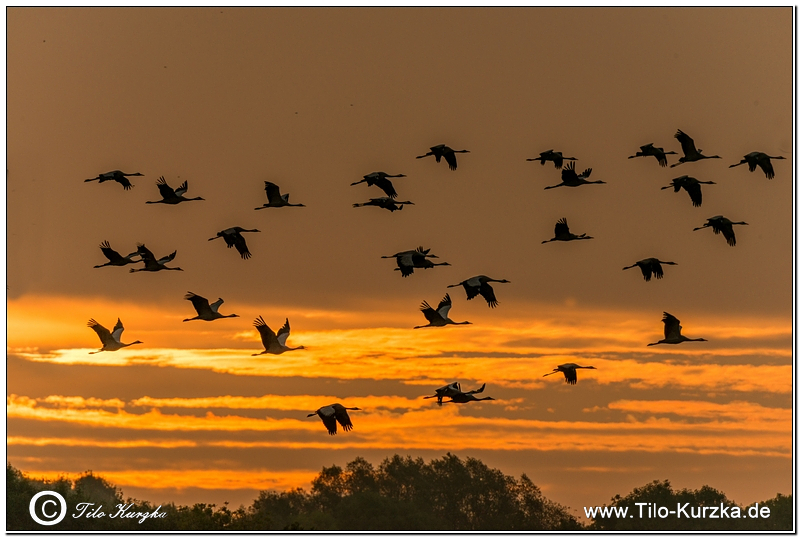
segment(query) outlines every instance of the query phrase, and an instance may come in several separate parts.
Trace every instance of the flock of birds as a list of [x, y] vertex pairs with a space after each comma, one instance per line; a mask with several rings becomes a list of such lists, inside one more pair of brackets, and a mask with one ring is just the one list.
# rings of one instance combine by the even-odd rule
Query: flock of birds
[[[142, 267], [130, 268], [130, 272], [171, 270], [182, 271], [180, 267], [166, 266], [175, 259], [177, 251], [157, 259], [144, 244], [138, 244], [135, 252], [122, 256], [105, 241], [99, 247], [109, 262], [93, 267], [120, 266], [142, 263]], [[593, 169], [588, 168], [578, 175], [574, 165], [575, 157], [564, 157], [560, 151], [548, 150], [526, 161], [552, 162], [561, 172], [561, 183], [544, 188], [548, 189], [606, 183], [601, 180], [588, 181]], [[350, 186], [363, 183], [380, 188], [385, 195], [362, 203], [355, 203], [352, 207], [375, 206], [394, 212], [413, 202], [395, 200], [398, 194], [389, 178], [407, 177], [403, 174], [372, 172]], [[415, 249], [399, 252], [382, 258], [394, 258], [402, 277], [413, 275], [415, 270], [451, 265], [447, 262], [434, 262], [438, 257], [421, 246]], [[276, 334], [259, 315], [252, 324], [260, 333], [264, 350], [253, 355], [278, 354], [305, 348], [287, 346], [290, 329], [288, 317]], [[497, 307], [498, 301], [491, 283], [510, 283], [505, 279], [496, 279], [483, 275], [476, 275], [447, 288], [463, 287], [468, 301], [481, 295], [491, 309]], [[435, 309], [426, 300], [421, 303], [420, 310], [428, 322], [413, 329], [471, 324], [469, 321], [454, 322], [449, 316], [452, 305], [451, 295], [447, 292]], [[347, 432], [354, 427], [347, 411], [361, 409], [334, 403], [320, 408], [307, 416], [319, 416], [330, 435], [337, 434], [337, 423]], [[435, 390], [435, 394], [423, 398], [437, 398], [437, 404], [495, 400], [491, 397], [475, 397], [485, 390], [485, 382], [479, 389], [463, 391], [459, 382], [453, 382]], [[224, 302], [221, 297], [214, 302], [189, 291], [184, 298], [192, 303], [197, 315], [182, 321], [213, 321], [218, 319], [240, 317], [236, 314], [220, 314], [219, 309]], [[115, 351], [141, 342], [122, 343], [121, 338], [124, 328], [119, 318], [112, 332], [91, 318], [87, 325], [96, 332], [102, 344], [100, 351]], [[162, 199], [145, 203], [174, 205], [191, 201], [203, 201], [203, 197], [187, 198], [188, 180], [174, 190], [161, 175], [156, 184]], [[235, 226], [218, 232], [210, 241], [222, 238], [228, 248], [236, 248], [242, 259], [249, 259], [251, 255], [243, 234], [261, 231]], [[680, 320], [665, 311], [663, 315], [664, 339], [646, 345], [677, 344], [689, 341], [707, 341], [702, 338], [689, 338], [682, 334]], [[694, 207], [702, 206], [701, 184], [715, 184], [684, 175], [674, 179], [662, 189], [686, 190]], [[691, 137], [679, 129], [675, 137], [680, 143], [683, 154], [671, 167], [707, 159], [720, 159], [717, 155], [707, 156], [697, 149]], [[747, 164], [752, 173], [759, 166], [769, 180], [775, 176], [771, 160], [785, 158], [752, 151], [729, 168]], [[748, 223], [732, 221], [718, 214], [694, 230], [710, 227], [715, 234], [722, 234], [730, 246], [737, 245], [733, 226]], [[674, 262], [647, 257], [623, 269], [640, 268], [645, 281], [664, 278], [663, 265], [678, 265]], [[265, 180], [267, 203], [254, 209], [306, 206], [289, 202], [289, 194], [282, 194], [278, 185]], [[443, 158], [452, 172], [458, 169], [456, 153], [470, 153], [469, 150], [455, 150], [441, 143], [416, 159], [433, 156], [438, 164]], [[651, 143], [643, 146], [628, 159], [653, 156], [662, 168], [668, 165], [667, 155], [678, 155], [673, 151], [667, 151]], [[571, 233], [565, 217], [556, 222], [553, 238], [542, 242], [585, 240], [594, 239], [585, 233], [577, 234]], [[128, 178], [143, 175], [115, 170], [84, 181], [117, 182], [127, 191], [133, 187]], [[567, 384], [577, 384], [577, 369], [597, 369], [593, 367], [568, 363], [559, 365], [544, 376], [562, 372]]]

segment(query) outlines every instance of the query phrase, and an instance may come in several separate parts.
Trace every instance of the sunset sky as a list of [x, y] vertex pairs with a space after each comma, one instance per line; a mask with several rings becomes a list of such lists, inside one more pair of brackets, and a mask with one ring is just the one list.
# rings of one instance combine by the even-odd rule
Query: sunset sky
[[[438, 458], [447, 453], [475, 457], [515, 477], [525, 472], [547, 497], [578, 512], [656, 479], [669, 479], [675, 488], [715, 486], [741, 505], [792, 492], [792, 472], [793, 11], [755, 8], [220, 8], [11, 8], [7, 9], [7, 461], [34, 477], [74, 476], [91, 469], [140, 500], [250, 504], [261, 489], [307, 488], [321, 468], [362, 456], [376, 465], [394, 454]], [[125, 256], [143, 242], [158, 258], [177, 250], [173, 271], [129, 273], [127, 267], [103, 267], [102, 241]], [[653, 157], [627, 159], [647, 142], [680, 153], [676, 130], [688, 133], [711, 159], [662, 169]], [[552, 164], [525, 161], [550, 148], [562, 152], [606, 184], [544, 190], [562, 179]], [[408, 176], [392, 180], [401, 200], [414, 201], [400, 212], [351, 205], [384, 195], [377, 187], [349, 186], [374, 170]], [[451, 264], [401, 277], [389, 255], [421, 245]], [[279, 355], [251, 355], [264, 350], [252, 321], [260, 315], [275, 330], [290, 319], [289, 345], [308, 348]], [[319, 419], [305, 415], [333, 401], [364, 409], [350, 413], [355, 429], [329, 437]], [[423, 299], [435, 306], [448, 291], [453, 299], [451, 318], [472, 325], [418, 330]], [[497, 309], [447, 286], [481, 274], [511, 282], [496, 285]], [[496, 400], [443, 406], [423, 397], [453, 380]], [[86, 322], [92, 317], [111, 330], [118, 317], [124, 324], [123, 342], [145, 342], [120, 351], [92, 354], [101, 344]], [[188, 292], [226, 301], [220, 311], [238, 318], [182, 323], [194, 314]], [[211, 237], [232, 225], [262, 231], [245, 235], [252, 257], [246, 260]], [[709, 341], [647, 347], [663, 337], [662, 312], [679, 317], [685, 335]], [[158, 204], [158, 176], [205, 199], [172, 206]], [[686, 193], [660, 189], [685, 173], [705, 182], [702, 207], [693, 207]], [[647, 256], [675, 262], [660, 280], [644, 281], [639, 270], [622, 268]], [[733, 165], [754, 150], [774, 155], [775, 179]], [[735, 248], [708, 229], [692, 231], [717, 214], [738, 222]], [[264, 181], [272, 181], [304, 207], [253, 209], [265, 203]], [[465, 150], [456, 171], [421, 155], [438, 143]], [[543, 244], [561, 218], [593, 240]], [[115, 169], [142, 173], [127, 192], [119, 184], [82, 181]], [[579, 372], [577, 386], [544, 374], [567, 361], [597, 367]]]

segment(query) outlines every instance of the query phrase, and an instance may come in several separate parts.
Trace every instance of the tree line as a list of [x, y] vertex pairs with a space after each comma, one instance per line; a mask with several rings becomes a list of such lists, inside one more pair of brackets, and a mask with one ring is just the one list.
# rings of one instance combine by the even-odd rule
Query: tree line
[[[75, 479], [35, 480], [7, 463], [7, 530], [106, 531], [242, 531], [265, 530], [290, 531], [404, 530], [445, 531], [537, 530], [556, 531], [603, 530], [793, 530], [793, 496], [778, 495], [757, 505], [756, 511], [768, 508], [768, 518], [695, 518], [659, 517], [658, 507], [667, 506], [673, 511], [678, 502], [689, 512], [689, 507], [737, 506], [721, 492], [708, 486], [695, 490], [674, 490], [668, 480], [656, 481], [634, 490], [624, 497], [617, 494], [605, 508], [628, 509], [627, 517], [595, 515], [585, 524], [566, 507], [547, 499], [536, 485], [524, 474], [518, 479], [491, 468], [476, 458], [463, 459], [448, 453], [441, 458], [428, 461], [395, 455], [385, 459], [376, 467], [359, 456], [342, 468], [336, 465], [326, 467], [313, 479], [310, 491], [298, 488], [283, 492], [261, 491], [250, 506], [231, 510], [226, 502], [221, 506], [203, 503], [186, 506], [170, 503], [159, 507], [147, 501], [123, 497], [122, 491], [90, 471]], [[28, 510], [33, 495], [46, 490], [58, 492], [67, 501], [68, 515], [56, 525], [44, 526], [34, 522]], [[744, 515], [751, 507], [738, 507]], [[656, 512], [647, 517], [647, 507]]]

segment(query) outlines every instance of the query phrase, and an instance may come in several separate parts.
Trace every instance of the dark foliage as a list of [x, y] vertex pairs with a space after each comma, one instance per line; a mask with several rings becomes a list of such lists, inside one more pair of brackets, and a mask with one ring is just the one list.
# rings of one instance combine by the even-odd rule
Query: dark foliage
[[[376, 468], [360, 456], [342, 467], [325, 467], [313, 481], [311, 491], [296, 489], [284, 492], [262, 491], [250, 506], [231, 511], [227, 506], [199, 503], [192, 506], [155, 506], [145, 501], [123, 499], [122, 491], [89, 471], [73, 482], [64, 478], [48, 481], [30, 479], [7, 463], [7, 530], [58, 531], [193, 531], [252, 530], [301, 531], [398, 530], [402, 531], [587, 530], [565, 507], [545, 498], [538, 487], [525, 475], [515, 479], [472, 458], [463, 460], [449, 453], [426, 464], [421, 458], [394, 456], [386, 459]], [[792, 497], [779, 495], [759, 504], [759, 509], [770, 509], [770, 518], [731, 519], [685, 518], [595, 518], [588, 529], [617, 531], [632, 530], [791, 530], [793, 521]], [[674, 491], [668, 481], [655, 481], [622, 497], [613, 497], [611, 507], [629, 508], [630, 513], [638, 514], [637, 501], [674, 508], [677, 503], [688, 503], [692, 506], [736, 506], [720, 492], [707, 486], [697, 490]], [[69, 508], [67, 517], [54, 526], [41, 526], [32, 520], [28, 511], [31, 497], [42, 490], [58, 491], [66, 500]], [[140, 523], [136, 518], [108, 517], [118, 511], [117, 505], [127, 506], [127, 512], [164, 513], [164, 518], [149, 518]], [[71, 517], [79, 503], [92, 503], [92, 509], [101, 506], [106, 518]], [[745, 513], [750, 507], [738, 508]]]

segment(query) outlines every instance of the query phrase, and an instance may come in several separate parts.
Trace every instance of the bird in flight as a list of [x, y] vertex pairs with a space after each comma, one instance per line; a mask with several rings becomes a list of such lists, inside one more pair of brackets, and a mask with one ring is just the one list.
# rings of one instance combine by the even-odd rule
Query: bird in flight
[[374, 206], [386, 209], [392, 212], [398, 210], [402, 210], [404, 205], [407, 204], [414, 205], [414, 203], [409, 201], [396, 201], [388, 197], [382, 197], [378, 198], [371, 198], [368, 202], [362, 203], [354, 203], [352, 207]]
[[655, 147], [653, 143], [650, 143], [640, 147], [640, 151], [636, 152], [636, 154], [628, 157], [630, 159], [638, 157], [654, 156], [661, 167], [666, 167], [668, 163], [667, 160], [666, 155], [671, 154], [678, 154], [673, 151], [665, 152], [663, 148]]
[[143, 261], [141, 258], [137, 260], [131, 259], [135, 256], [140, 256], [138, 251], [129, 254], [123, 257], [116, 251], [111, 248], [108, 241], [104, 241], [99, 245], [103, 253], [109, 261], [105, 264], [93, 266], [94, 268], [98, 268], [106, 266], [122, 266], [133, 263], [137, 263]]
[[228, 248], [235, 247], [243, 259], [249, 259], [251, 255], [244, 238], [241, 234], [245, 232], [261, 232], [257, 229], [246, 229], [236, 226], [217, 232], [216, 237], [209, 238], [208, 241], [211, 241], [221, 237], [223, 238]]
[[428, 321], [428, 325], [419, 326], [415, 326], [414, 329], [429, 327], [442, 327], [451, 324], [455, 325], [472, 324], [469, 321], [455, 322], [448, 317], [452, 304], [451, 299], [448, 292], [440, 302], [436, 309], [432, 308], [426, 300], [422, 302], [420, 309]]
[[309, 418], [316, 415], [320, 417], [327, 430], [330, 435], [337, 435], [337, 421], [341, 426], [344, 431], [349, 431], [353, 429], [353, 424], [347, 412], [349, 410], [363, 410], [357, 407], [345, 407], [339, 403], [334, 403], [320, 408], [316, 411], [307, 415]]
[[107, 181], [115, 181], [121, 184], [125, 190], [130, 190], [133, 186], [127, 178], [127, 177], [138, 176], [144, 176], [140, 173], [125, 173], [119, 170], [116, 170], [98, 175], [97, 177], [83, 180], [86, 182], [97, 181], [100, 183]]
[[688, 194], [694, 207], [700, 207], [702, 204], [702, 197], [701, 184], [716, 184], [712, 181], [700, 181], [693, 177], [687, 175], [683, 175], [672, 180], [670, 185], [661, 188], [661, 190], [672, 188], [674, 188], [674, 192], [678, 192], [682, 187]]
[[286, 346], [286, 342], [290, 334], [290, 325], [287, 317], [284, 325], [279, 329], [277, 334], [265, 323], [264, 318], [260, 316], [254, 320], [254, 325], [260, 333], [265, 350], [259, 353], [251, 355], [256, 356], [262, 354], [281, 354], [288, 351], [299, 350], [305, 349], [304, 345], [293, 348]]
[[448, 262], [435, 263], [428, 260], [427, 258], [438, 258], [438, 256], [429, 253], [430, 249], [425, 249], [421, 246], [415, 250], [411, 250], [400, 252], [390, 256], [382, 256], [381, 259], [395, 258], [398, 267], [394, 270], [399, 270], [402, 276], [406, 277], [414, 273], [415, 268], [420, 268], [425, 269], [437, 266], [450, 265]]
[[177, 251], [174, 252], [157, 260], [150, 250], [146, 248], [144, 244], [138, 244], [137, 250], [141, 257], [141, 261], [145, 263], [144, 267], [137, 269], [131, 268], [129, 271], [130, 273], [142, 271], [154, 272], [162, 270], [175, 270], [182, 271], [182, 269], [178, 267], [168, 267], [165, 265], [175, 258]]
[[721, 215], [718, 215], [707, 219], [707, 222], [702, 226], [692, 229], [696, 231], [707, 227], [711, 227], [714, 233], [717, 234], [722, 233], [727, 242], [731, 246], [736, 246], [736, 241], [735, 234], [733, 229], [733, 225], [748, 225], [748, 223], [742, 221], [738, 222], [733, 222]]
[[716, 158], [722, 158], [717, 155], [707, 156], [703, 154], [701, 149], [696, 149], [693, 139], [679, 129], [675, 135], [675, 137], [680, 142], [684, 156], [679, 158], [678, 162], [671, 165], [670, 167], [674, 167], [687, 162], [695, 162], [703, 159]]
[[640, 268], [645, 281], [650, 281], [653, 274], [658, 280], [659, 279], [663, 278], [663, 269], [661, 264], [678, 265], [675, 262], [661, 261], [656, 258], [647, 258], [638, 261], [632, 265], [622, 268], [625, 270], [638, 266]]
[[121, 342], [121, 337], [124, 327], [119, 317], [112, 333], [93, 319], [88, 320], [87, 326], [93, 329], [97, 334], [102, 344], [102, 348], [94, 352], [90, 352], [90, 354], [98, 353], [104, 351], [114, 351], [136, 344], [144, 343], [138, 340], [127, 344]]
[[703, 338], [689, 338], [681, 334], [681, 329], [680, 320], [668, 313], [664, 311], [662, 320], [664, 324], [664, 332], [665, 338], [656, 342], [647, 344], [648, 346], [652, 346], [660, 344], [677, 344], [688, 341], [708, 341]]
[[577, 374], [576, 370], [581, 368], [588, 369], [597, 369], [593, 366], [583, 366], [573, 363], [566, 363], [557, 366], [552, 372], [543, 375], [543, 377], [556, 373], [561, 372], [565, 375], [565, 383], [573, 385], [577, 384]]
[[197, 313], [197, 316], [182, 320], [185, 322], [195, 320], [211, 321], [222, 318], [240, 317], [237, 314], [223, 315], [218, 312], [219, 307], [224, 303], [223, 299], [221, 298], [210, 304], [206, 298], [190, 292], [183, 299], [191, 301], [192, 304]]
[[457, 168], [457, 164], [456, 153], [469, 153], [469, 150], [455, 150], [443, 144], [439, 144], [430, 148], [428, 153], [415, 157], [418, 159], [430, 156], [434, 156], [438, 164], [443, 156], [449, 166], [450, 170], [455, 171]]
[[392, 182], [388, 178], [395, 178], [406, 177], [404, 174], [392, 175], [382, 172], [372, 172], [372, 173], [365, 175], [362, 180], [352, 183], [351, 186], [354, 186], [366, 182], [368, 187], [374, 185], [382, 189], [387, 196], [393, 199], [397, 197], [397, 193], [393, 186]]
[[493, 289], [490, 285], [489, 282], [506, 283], [510, 282], [504, 279], [498, 280], [482, 275], [478, 275], [457, 284], [447, 286], [448, 288], [460, 286], [463, 286], [467, 294], [467, 300], [470, 300], [480, 294], [486, 301], [489, 307], [493, 308], [497, 306], [498, 302]]
[[269, 181], [265, 181], [265, 189], [268, 200], [268, 203], [254, 209], [258, 210], [270, 207], [305, 207], [304, 204], [295, 204], [289, 203], [289, 193], [281, 195], [279, 186]]
[[775, 176], [774, 170], [770, 159], [786, 159], [782, 156], [770, 156], [762, 152], [751, 152], [743, 157], [743, 158], [739, 163], [730, 165], [729, 169], [744, 164], [748, 164], [749, 170], [750, 172], [754, 172], [757, 166], [761, 168], [767, 179], [773, 179]]
[[190, 201], [205, 200], [201, 197], [187, 198], [183, 195], [188, 191], [188, 181], [185, 181], [174, 191], [167, 183], [164, 176], [160, 176], [156, 184], [163, 199], [156, 201], [147, 201], [146, 204], [155, 204], [160, 203], [172, 205], [178, 204], [182, 202]]
[[542, 244], [554, 241], [567, 241], [585, 239], [592, 239], [594, 238], [585, 234], [576, 235], [570, 232], [569, 229], [566, 218], [562, 218], [555, 224], [555, 233], [554, 238], [548, 240], [542, 241]]
[[546, 161], [552, 161], [556, 169], [561, 169], [563, 164], [563, 160], [570, 160], [574, 161], [579, 159], [572, 157], [563, 157], [562, 152], [556, 152], [551, 149], [549, 150], [539, 153], [539, 157], [525, 159], [528, 161], [540, 161], [543, 167]]
[[604, 184], [607, 183], [601, 180], [593, 181], [587, 181], [587, 179], [590, 175], [592, 171], [592, 168], [588, 168], [580, 175], [576, 173], [573, 162], [569, 162], [561, 171], [562, 178], [562, 182], [556, 185], [548, 186], [544, 188], [546, 190], [562, 186], [575, 187], [586, 184]]

